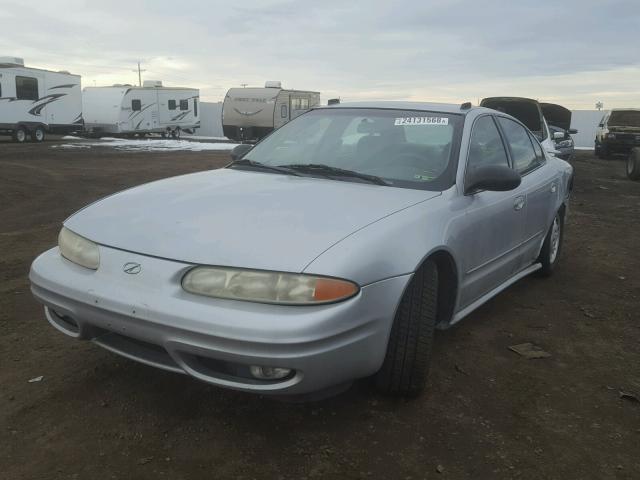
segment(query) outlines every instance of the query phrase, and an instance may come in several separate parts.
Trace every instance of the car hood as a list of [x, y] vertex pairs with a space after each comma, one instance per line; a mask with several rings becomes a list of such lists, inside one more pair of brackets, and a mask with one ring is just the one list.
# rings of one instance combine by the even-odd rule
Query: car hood
[[310, 261], [355, 231], [395, 212], [439, 195], [441, 193], [332, 180], [228, 169], [222, 169], [171, 178], [147, 184], [118, 193], [90, 205], [64, 221], [67, 228], [99, 244], [148, 255], [191, 263], [301, 272]]
[[566, 108], [560, 105], [549, 103], [540, 103], [543, 114], [549, 124], [556, 126], [566, 131], [570, 129], [572, 114], [572, 112]]
[[517, 119], [533, 132], [543, 132], [543, 118], [539, 103], [535, 100], [521, 97], [492, 97], [481, 100], [480, 106], [500, 111], [512, 116]]

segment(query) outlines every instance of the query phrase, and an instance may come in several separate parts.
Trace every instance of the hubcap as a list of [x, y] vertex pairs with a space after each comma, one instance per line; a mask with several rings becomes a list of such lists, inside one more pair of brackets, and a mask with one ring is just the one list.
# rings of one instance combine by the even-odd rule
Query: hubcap
[[44, 134], [44, 133], [41, 129], [37, 129], [35, 133], [36, 133], [36, 138], [38, 141], [42, 141]]
[[21, 129], [22, 130], [18, 130], [16, 136], [19, 142], [23, 142], [25, 140], [26, 136], [26, 135], [25, 131]]
[[549, 259], [550, 263], [554, 263], [557, 257], [558, 252], [559, 248], [560, 234], [560, 222], [558, 216], [556, 216], [553, 223], [552, 228], [550, 240], [550, 257]]
[[633, 166], [634, 168], [633, 161], [633, 157], [631, 156], [630, 155], [627, 161], [627, 173], [630, 174], [633, 172]]

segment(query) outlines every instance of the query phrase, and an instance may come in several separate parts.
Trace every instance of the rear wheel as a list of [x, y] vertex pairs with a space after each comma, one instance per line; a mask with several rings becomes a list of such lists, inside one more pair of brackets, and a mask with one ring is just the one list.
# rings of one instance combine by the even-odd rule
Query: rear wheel
[[629, 179], [634, 180], [640, 180], [640, 148], [634, 148], [629, 155], [627, 159], [627, 175]]
[[563, 236], [563, 224], [564, 220], [561, 212], [557, 212], [552, 224], [546, 236], [539, 256], [537, 261], [543, 265], [539, 273], [544, 276], [550, 276], [553, 272], [558, 261], [561, 251]]
[[423, 390], [426, 383], [430, 360], [437, 315], [438, 283], [438, 272], [436, 264], [429, 259], [414, 275], [404, 293], [394, 319], [383, 365], [375, 377], [376, 387], [384, 393], [409, 396], [417, 394]]
[[31, 140], [35, 142], [43, 142], [45, 139], [45, 131], [43, 127], [39, 126], [38, 125], [31, 133]]
[[27, 130], [23, 127], [18, 127], [15, 131], [13, 135], [13, 140], [19, 143], [24, 143], [27, 139]]

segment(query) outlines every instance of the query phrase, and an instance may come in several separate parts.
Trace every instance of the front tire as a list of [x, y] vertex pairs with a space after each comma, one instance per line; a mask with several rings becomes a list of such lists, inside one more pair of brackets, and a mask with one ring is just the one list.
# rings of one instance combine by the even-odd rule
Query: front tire
[[386, 355], [382, 367], [375, 376], [376, 388], [384, 393], [402, 396], [414, 396], [421, 392], [426, 384], [437, 317], [438, 279], [437, 265], [428, 259], [414, 275], [406, 289], [398, 307], [389, 338]]
[[28, 136], [27, 134], [27, 130], [23, 127], [18, 127], [15, 131], [13, 135], [13, 139], [15, 142], [22, 143], [26, 142]]
[[43, 127], [39, 126], [38, 125], [31, 133], [31, 140], [38, 143], [43, 142], [45, 139], [45, 131]]
[[634, 148], [629, 155], [627, 159], [627, 175], [629, 179], [634, 180], [640, 180], [640, 148]]
[[564, 224], [564, 217], [561, 211], [558, 211], [546, 236], [539, 256], [537, 262], [541, 263], [542, 267], [540, 271], [540, 275], [547, 277], [552, 274], [558, 262], [560, 256], [563, 238]]

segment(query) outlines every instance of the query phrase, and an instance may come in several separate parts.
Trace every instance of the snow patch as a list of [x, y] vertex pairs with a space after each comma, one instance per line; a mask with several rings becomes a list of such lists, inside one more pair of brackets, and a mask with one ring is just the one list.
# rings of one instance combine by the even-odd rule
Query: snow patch
[[[60, 148], [77, 148], [110, 147], [120, 150], [133, 151], [229, 151], [236, 147], [237, 143], [195, 142], [186, 140], [170, 139], [128, 139], [108, 137], [104, 137], [94, 141], [85, 141], [75, 144], [65, 144], [53, 146]], [[69, 140], [78, 138], [62, 137]]]

